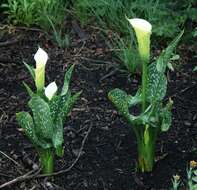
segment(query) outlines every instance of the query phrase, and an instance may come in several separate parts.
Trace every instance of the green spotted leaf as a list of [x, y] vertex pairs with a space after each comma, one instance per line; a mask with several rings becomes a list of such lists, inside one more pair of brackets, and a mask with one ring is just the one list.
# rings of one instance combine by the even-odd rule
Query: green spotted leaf
[[193, 171], [194, 175], [196, 175], [197, 177], [197, 169], [196, 169]]
[[150, 128], [150, 126], [153, 127], [159, 127], [158, 124], [159, 118], [158, 120], [157, 109], [157, 104], [153, 104], [155, 103], [151, 104], [147, 107], [145, 111], [138, 116], [133, 117], [132, 120], [133, 118], [133, 123], [134, 123], [141, 126], [141, 125], [145, 125], [147, 124]]
[[56, 149], [56, 153], [58, 156], [62, 156], [63, 150], [61, 147], [62, 147], [63, 141], [64, 140], [63, 137], [63, 125], [61, 117], [60, 119], [59, 117], [56, 121], [54, 128], [53, 138], [52, 139], [54, 148]]
[[[197, 176], [193, 176], [195, 177], [192, 177], [192, 181], [196, 183], [197, 183]], [[194, 187], [193, 189], [195, 190]]]
[[61, 96], [67, 95], [65, 94], [68, 92], [69, 86], [70, 81], [74, 67], [74, 65], [72, 65], [68, 70], [65, 75], [64, 80], [64, 84], [62, 89]]
[[50, 100], [52, 101], [49, 101], [49, 105], [52, 119], [53, 122], [55, 122], [56, 117], [59, 110], [61, 106], [62, 98], [61, 96], [52, 96], [54, 97]]
[[141, 100], [138, 99], [141, 99], [139, 95], [141, 94], [137, 93], [136, 96], [127, 95], [127, 93], [122, 90], [116, 88], [116, 89], [111, 90], [108, 94], [108, 97], [109, 99], [117, 109], [122, 116], [126, 118], [129, 123], [133, 124], [138, 121], [141, 117], [141, 116], [136, 117], [129, 113], [129, 107], [136, 104]]
[[[116, 89], [111, 90], [108, 94], [108, 97], [109, 99], [114, 105], [118, 110], [120, 113], [122, 115], [127, 118], [129, 115], [129, 110], [128, 97], [127, 93], [121, 90], [116, 88]], [[131, 100], [130, 101], [131, 103]]]
[[63, 123], [70, 112], [75, 103], [78, 99], [81, 93], [82, 93], [81, 91], [72, 96], [71, 95], [67, 96], [65, 96], [63, 97], [61, 105], [63, 107], [59, 110], [58, 114], [58, 117], [62, 118]]
[[165, 97], [167, 88], [167, 80], [165, 74], [163, 73], [158, 72], [156, 68], [156, 64], [154, 63], [153, 63], [149, 65], [148, 69], [147, 86], [146, 90], [147, 98], [148, 102], [160, 101]]
[[25, 133], [31, 141], [33, 144], [37, 144], [38, 140], [35, 133], [34, 129], [34, 125], [33, 120], [31, 116], [28, 112], [18, 112], [20, 113], [16, 113], [16, 117], [18, 124], [19, 122], [20, 127], [22, 127], [23, 128]]
[[167, 103], [166, 107], [164, 107], [161, 111], [160, 118], [161, 116], [161, 131], [165, 131], [164, 132], [168, 130], [170, 127], [172, 123], [172, 115], [171, 111], [173, 102], [172, 100], [169, 100], [168, 105]]
[[[194, 186], [193, 184], [193, 189], [191, 190], [196, 190], [197, 189], [197, 185], [196, 183]], [[196, 182], [197, 183], [197, 179]]]
[[156, 62], [156, 67], [158, 72], [164, 73], [166, 69], [166, 67], [168, 63], [169, 62], [171, 57], [173, 54], [173, 52], [181, 38], [184, 32], [184, 29], [169, 45], [161, 54], [159, 57]]
[[38, 133], [40, 137], [43, 137], [48, 139], [52, 139], [53, 133], [53, 124], [52, 120], [49, 106], [43, 99], [38, 96], [33, 96], [29, 102], [28, 103], [28, 104], [31, 109], [32, 110], [35, 124], [36, 135]]
[[22, 128], [23, 128], [25, 133], [32, 143], [37, 147], [42, 147], [44, 149], [50, 148], [51, 146], [51, 144], [46, 142], [46, 141], [43, 140], [38, 138], [35, 132], [34, 128], [35, 128], [32, 117], [31, 116], [28, 112], [20, 112], [16, 114], [16, 117], [17, 121]]
[[193, 70], [193, 72], [196, 72], [197, 70], [197, 66], [195, 66]]
[[171, 112], [166, 110], [162, 115], [162, 118], [161, 131], [165, 131], [163, 132], [168, 131], [169, 127], [170, 128], [172, 121], [172, 113]]
[[[141, 98], [140, 91], [133, 97], [129, 95], [127, 95], [127, 93], [119, 89], [114, 89], [108, 93], [108, 97], [109, 99], [114, 105], [122, 116], [124, 116], [130, 124], [136, 125], [140, 125], [149, 124], [150, 122], [150, 118], [152, 115], [154, 111], [155, 106], [153, 104], [149, 105], [145, 111], [146, 112], [144, 112], [137, 116], [135, 116], [129, 113], [129, 107], [136, 104], [136, 99], [137, 101], [137, 102], [141, 102]], [[132, 105], [130, 104], [129, 106], [129, 102], [131, 103], [132, 101]], [[138, 99], [139, 97], [139, 101]], [[132, 100], [133, 99], [135, 100]]]
[[139, 88], [135, 96], [128, 95], [128, 97], [127, 98], [129, 107], [133, 106], [134, 105], [138, 104], [142, 101], [142, 97], [141, 88]]

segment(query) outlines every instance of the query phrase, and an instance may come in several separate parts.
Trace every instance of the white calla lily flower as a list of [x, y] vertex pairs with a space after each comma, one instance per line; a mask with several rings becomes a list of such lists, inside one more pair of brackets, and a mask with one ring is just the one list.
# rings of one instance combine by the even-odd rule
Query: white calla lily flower
[[54, 96], [57, 91], [58, 88], [55, 82], [51, 82], [45, 89], [45, 96], [50, 100], [51, 100], [53, 96]]
[[47, 62], [48, 58], [48, 54], [41, 48], [39, 48], [34, 56], [35, 61], [36, 61], [35, 78], [35, 82], [37, 89], [38, 92], [42, 92], [43, 88], [44, 90], [45, 80], [45, 66]]
[[128, 19], [128, 20], [135, 30], [140, 30], [142, 32], [147, 33], [151, 33], [152, 29], [152, 25], [147, 21], [143, 19], [137, 18], [133, 18], [135, 19]]
[[39, 48], [34, 56], [34, 60], [36, 61], [36, 68], [42, 67], [46, 65], [48, 58], [48, 54], [41, 48]]
[[135, 31], [138, 43], [138, 48], [141, 59], [146, 62], [149, 62], [150, 52], [150, 38], [152, 31], [152, 25], [147, 21], [143, 19], [138, 18], [134, 18], [132, 19], [127, 19], [134, 29], [134, 31]]

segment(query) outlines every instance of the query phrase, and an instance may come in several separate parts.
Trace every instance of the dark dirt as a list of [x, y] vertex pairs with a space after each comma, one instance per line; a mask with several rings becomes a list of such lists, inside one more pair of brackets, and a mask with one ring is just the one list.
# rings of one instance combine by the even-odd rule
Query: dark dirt
[[[22, 30], [12, 30], [10, 34], [6, 33], [2, 34], [0, 40], [0, 152], [0, 185], [6, 182], [24, 174], [31, 170], [38, 164], [38, 158], [32, 146], [20, 130], [15, 119], [15, 113], [22, 110], [27, 109], [26, 105], [28, 98], [21, 81], [24, 81], [33, 86], [30, 76], [23, 65], [22, 61], [26, 61], [27, 63], [34, 64], [33, 55], [37, 50], [38, 44], [48, 52], [50, 59], [47, 64], [47, 82], [55, 80], [60, 86], [67, 67], [71, 64], [76, 64], [71, 86], [73, 92], [83, 90], [81, 97], [75, 106], [65, 125], [65, 153], [63, 158], [56, 160], [56, 171], [62, 170], [70, 166], [77, 157], [83, 139], [89, 127], [93, 127], [84, 146], [80, 159], [70, 171], [64, 174], [54, 177], [27, 180], [3, 189], [22, 189], [77, 190], [151, 190], [170, 190], [172, 175], [177, 174], [182, 175], [184, 178], [186, 174], [186, 167], [189, 161], [197, 159], [197, 111], [196, 113], [197, 103], [196, 95], [197, 87], [197, 75], [191, 71], [195, 65], [192, 48], [181, 46], [179, 50], [180, 54], [182, 53], [181, 60], [177, 62], [180, 68], [175, 72], [168, 72], [169, 88], [167, 98], [170, 97], [174, 100], [173, 115], [173, 124], [169, 131], [159, 136], [156, 151], [156, 157], [157, 161], [153, 172], [148, 174], [140, 174], [136, 172], [136, 140], [131, 128], [121, 117], [107, 99], [107, 93], [113, 88], [118, 87], [134, 94], [139, 83], [139, 76], [133, 76], [130, 78], [124, 73], [117, 71], [109, 77], [108, 74], [116, 70], [118, 64], [113, 61], [111, 57], [111, 53], [104, 43], [99, 34], [99, 30], [87, 31], [88, 39], [85, 41], [81, 40], [73, 30], [73, 40], [70, 48], [62, 50], [54, 46], [42, 33]], [[9, 41], [17, 38], [21, 36], [17, 42], [5, 46], [1, 46], [1, 42]], [[9, 158], [2, 154], [6, 154]], [[14, 163], [10, 158], [14, 159]]]

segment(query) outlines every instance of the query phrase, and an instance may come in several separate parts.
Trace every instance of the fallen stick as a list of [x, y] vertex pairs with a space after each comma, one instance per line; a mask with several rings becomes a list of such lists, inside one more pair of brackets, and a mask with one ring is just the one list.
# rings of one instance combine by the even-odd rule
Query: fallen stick
[[19, 182], [29, 179], [33, 178], [33, 177], [39, 173], [40, 173], [40, 170], [38, 170], [35, 174], [31, 174], [36, 171], [35, 170], [31, 170], [33, 171], [30, 171], [23, 175], [16, 178], [1, 185], [0, 184], [0, 189], [2, 189], [6, 187], [16, 183]]

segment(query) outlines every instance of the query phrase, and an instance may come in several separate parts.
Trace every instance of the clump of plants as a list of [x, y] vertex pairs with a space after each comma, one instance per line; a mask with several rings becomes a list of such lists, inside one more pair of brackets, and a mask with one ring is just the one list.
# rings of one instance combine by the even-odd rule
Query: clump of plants
[[25, 63], [25, 65], [29, 71], [35, 83], [36, 89], [35, 93], [25, 82], [24, 84], [30, 97], [28, 104], [28, 106], [31, 110], [31, 112], [27, 112], [23, 111], [16, 114], [16, 118], [19, 124], [23, 129], [26, 135], [34, 146], [39, 155], [42, 168], [44, 174], [49, 174], [53, 172], [54, 164], [54, 156], [56, 155], [62, 157], [63, 155], [63, 130], [63, 125], [74, 104], [79, 97], [81, 92], [76, 93], [75, 95], [71, 95], [71, 91], [69, 89], [69, 85], [72, 74], [74, 67], [74, 65], [71, 66], [65, 74], [63, 87], [59, 91], [55, 82], [52, 82], [45, 87], [45, 67], [48, 57], [47, 53], [42, 49], [40, 47], [34, 57], [36, 64], [36, 69]]
[[133, 37], [133, 36], [132, 32], [129, 37], [130, 38], [121, 38], [118, 34], [114, 33], [110, 39], [108, 43], [109, 48], [113, 49], [113, 53], [112, 55], [114, 56], [115, 60], [120, 62], [120, 69], [124, 69], [122, 70], [127, 71], [131, 74], [136, 73], [137, 70], [139, 66], [139, 57], [138, 52], [135, 48], [136, 44], [136, 42]]
[[195, 161], [190, 161], [190, 165], [187, 169], [187, 179], [186, 183], [182, 183], [184, 182], [182, 181], [180, 176], [178, 175], [174, 175], [172, 181], [172, 186], [171, 190], [177, 190], [182, 189], [195, 190], [197, 189], [197, 162]]
[[[163, 98], [165, 97], [167, 88], [167, 79], [165, 75], [166, 69], [174, 50], [183, 34], [183, 30], [161, 54], [154, 62], [150, 63], [150, 49], [152, 26], [148, 21], [137, 18], [133, 19], [128, 19], [129, 23], [131, 24], [134, 29], [137, 39], [138, 45], [137, 45], [140, 58], [141, 62], [142, 74], [142, 83], [137, 92], [135, 96], [131, 96], [124, 91], [120, 89], [114, 89], [109, 92], [108, 96], [110, 100], [114, 105], [122, 116], [126, 119], [131, 126], [135, 134], [137, 140], [138, 160], [138, 166], [139, 170], [143, 172], [147, 172], [152, 171], [154, 164], [155, 153], [155, 149], [157, 137], [160, 132], [166, 132], [171, 125], [172, 117], [171, 111], [173, 102], [170, 98], [166, 106], [163, 102]], [[140, 106], [140, 114], [136, 115], [132, 114], [132, 108], [139, 108], [136, 106]]]
[[9, 15], [8, 16], [8, 21], [13, 24], [16, 25], [20, 25], [20, 24], [28, 26], [28, 27], [34, 25], [38, 25], [46, 30], [50, 29], [50, 25], [46, 16], [50, 16], [51, 19], [55, 26], [56, 25], [61, 25], [65, 15], [64, 14], [65, 2], [62, 0], [54, 0], [56, 1], [50, 0], [36, 0], [38, 1], [30, 0], [8, 0], [7, 2], [2, 4], [1, 6], [5, 9], [5, 14]]
[[66, 12], [66, 8], [68, 4], [68, 1], [60, 0], [35, 0], [37, 1], [31, 0], [9, 0], [5, 3], [0, 4], [0, 6], [4, 9], [4, 13], [8, 16], [8, 23], [10, 23], [16, 25], [21, 25], [29, 27], [36, 26], [37, 26], [43, 29], [47, 32], [52, 32], [51, 40], [55, 42], [59, 47], [63, 48], [69, 45], [69, 39], [68, 34], [65, 34], [67, 31], [63, 23], [66, 16], [67, 16]]

